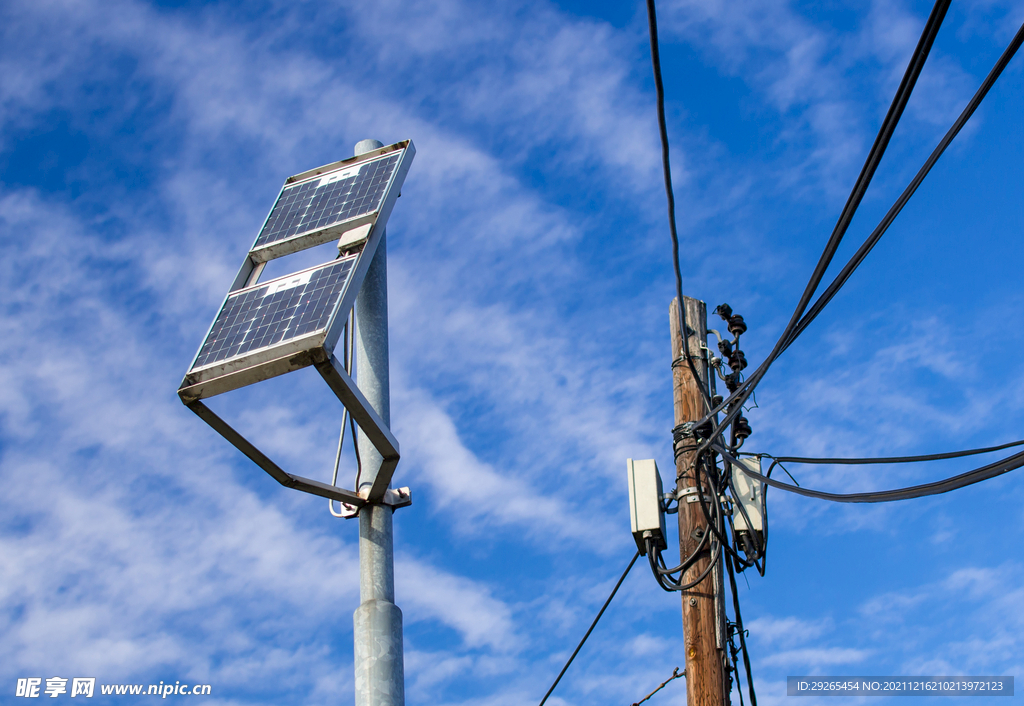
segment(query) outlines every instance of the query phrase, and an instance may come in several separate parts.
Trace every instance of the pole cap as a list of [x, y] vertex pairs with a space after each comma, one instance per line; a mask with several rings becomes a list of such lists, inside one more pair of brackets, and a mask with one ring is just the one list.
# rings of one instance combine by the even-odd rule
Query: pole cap
[[382, 142], [374, 139], [364, 139], [357, 143], [354, 148], [354, 155], [359, 156], [371, 152], [384, 146]]

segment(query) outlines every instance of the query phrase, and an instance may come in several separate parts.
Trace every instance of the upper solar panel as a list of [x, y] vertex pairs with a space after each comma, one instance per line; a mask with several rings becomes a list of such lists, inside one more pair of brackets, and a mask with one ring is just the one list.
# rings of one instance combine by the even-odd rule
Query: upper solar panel
[[231, 293], [225, 301], [192, 367], [193, 370], [322, 331], [326, 329], [349, 280], [358, 256], [354, 255], [301, 272]]
[[379, 210], [402, 156], [401, 150], [373, 160], [359, 163], [288, 186], [283, 189], [254, 246], [254, 250], [303, 234], [328, 228], [344, 222], [374, 213]]

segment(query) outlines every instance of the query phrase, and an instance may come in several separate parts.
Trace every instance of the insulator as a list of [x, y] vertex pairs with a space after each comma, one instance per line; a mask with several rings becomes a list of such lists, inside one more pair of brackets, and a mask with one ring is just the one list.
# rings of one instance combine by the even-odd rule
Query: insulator
[[747, 327], [742, 316], [740, 315], [736, 315], [728, 317], [728, 331], [735, 337], [736, 337], [747, 331]]
[[736, 438], [742, 441], [751, 435], [752, 431], [748, 421], [746, 418], [741, 415], [735, 418], [733, 422], [733, 430]]
[[738, 388], [740, 383], [739, 377], [739, 373], [735, 372], [724, 376], [724, 381], [728, 390], [731, 392], [735, 392]]
[[727, 340], [720, 340], [718, 343], [718, 348], [722, 355], [727, 358], [731, 356], [732, 350], [732, 343]]
[[728, 321], [732, 315], [732, 311], [731, 307], [727, 303], [723, 303], [717, 307], [714, 311], [714, 313], [721, 317], [724, 320]]
[[747, 362], [744, 354], [741, 350], [737, 349], [728, 357], [729, 366], [734, 372], [738, 372], [747, 367]]
[[716, 407], [723, 402], [724, 399], [722, 395], [714, 395], [711, 400], [712, 407]]

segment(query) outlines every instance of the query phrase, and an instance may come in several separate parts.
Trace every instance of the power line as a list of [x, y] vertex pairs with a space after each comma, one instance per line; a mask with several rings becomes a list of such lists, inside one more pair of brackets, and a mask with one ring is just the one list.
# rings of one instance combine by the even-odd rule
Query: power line
[[[936, 0], [903, 77], [850, 194], [790, 320], [764, 362], [742, 384], [733, 379], [730, 398], [715, 405], [700, 380], [688, 346], [690, 330], [686, 324], [673, 193], [654, 0], [646, 0], [657, 102], [664, 174], [683, 348], [680, 360], [673, 361], [673, 368], [685, 359], [709, 409], [701, 419], [673, 429], [674, 436], [693, 436], [695, 430], [700, 430], [694, 440], [697, 497], [708, 525], [693, 554], [672, 570], [665, 566], [660, 550], [649, 540], [646, 548], [652, 571], [661, 587], [666, 590], [685, 590], [700, 582], [719, 559], [727, 563], [752, 706], [756, 704], [732, 561], [749, 566], [729, 544], [719, 504], [719, 491], [724, 489], [713, 454], [707, 459], [708, 450], [719, 453], [726, 464], [724, 475], [731, 478], [731, 465], [768, 485], [807, 496], [842, 502], [884, 502], [943, 493], [999, 475], [1024, 465], [1024, 452], [943, 481], [878, 493], [832, 494], [789, 485], [770, 478], [743, 467], [733, 455], [738, 447], [734, 433], [732, 446], [726, 446], [721, 436], [723, 428], [740, 423], [744, 404], [778, 356], [790, 346], [839, 291], [901, 211], [947, 147], [965, 125], [1024, 39], [1024, 25], [973, 98], [885, 217], [825, 291], [810, 305], [863, 199], [912, 94], [949, 7], [951, 0]], [[878, 459], [843, 459], [842, 463], [874, 463], [923, 461], [960, 457], [1018, 446], [1024, 441], [991, 448], [918, 457]], [[713, 560], [697, 580], [683, 585], [682, 575], [708, 543], [710, 533]], [[714, 513], [705, 504], [702, 475], [706, 477], [714, 496]], [[825, 462], [829, 460], [781, 457], [772, 464], [772, 469], [781, 460], [796, 462]], [[679, 438], [674, 438], [676, 455], [680, 454]], [[721, 422], [716, 417], [724, 411]]]
[[[757, 706], [756, 697], [753, 683], [752, 672], [749, 656], [746, 643], [746, 636], [743, 625], [737, 586], [733, 565], [731, 561], [726, 561], [736, 621], [737, 632], [740, 642], [748, 685], [748, 691], [751, 703], [751, 706]], [[742, 690], [738, 682], [737, 689], [742, 701]]]
[[[887, 230], [947, 148], [974, 113], [1024, 41], [1024, 23], [1018, 31], [961, 114], [937, 145], [917, 174], [870, 235], [833, 281], [803, 316], [793, 330], [783, 336], [786, 340], [779, 353], [786, 350], [803, 332], [833, 298], [863, 261]], [[747, 382], [756, 385], [768, 368], [763, 364]], [[730, 420], [725, 419], [722, 426]]]
[[1024, 41], [1024, 23], [1019, 30], [959, 117], [950, 128], [913, 179], [882, 220], [838, 275], [799, 322], [783, 348], [784, 351], [806, 328], [832, 299], [870, 252], [898, 215], [951, 142], [956, 137], [973, 114]]
[[754, 373], [731, 396], [709, 412], [698, 424], [704, 424], [719, 412], [726, 410], [726, 414], [709, 438], [701, 446], [705, 451], [724, 427], [740, 414], [740, 408], [775, 360], [790, 343], [792, 335], [835, 254], [864, 196], [904, 110], [926, 60], [951, 0], [937, 0], [933, 8], [898, 89], [857, 179], [823, 252], [788, 324], [769, 355]]
[[639, 556], [640, 553], [638, 549], [622, 574], [602, 607], [595, 618], [587, 631], [543, 698], [540, 702], [539, 706], [543, 706], [575, 658], [595, 627]]
[[[647, 0], [646, 4], [647, 8], [652, 65], [654, 76], [657, 99], [657, 109], [662, 155], [663, 175], [667, 199], [670, 231], [677, 298], [679, 302], [680, 329], [683, 337], [682, 355], [686, 361], [695, 380], [700, 380], [689, 351], [689, 341], [690, 329], [687, 325], [683, 302], [681, 269], [679, 253], [679, 242], [675, 214], [675, 202], [671, 176], [669, 141], [665, 113], [665, 99], [661, 68], [655, 4], [654, 0]], [[710, 397], [703, 385], [697, 384], [709, 409], [712, 405]]]
[[[1023, 441], [993, 447], [922, 456], [863, 459], [814, 459], [802, 457], [777, 457], [765, 476], [740, 465], [734, 455], [739, 447], [734, 434], [731, 447], [721, 438], [723, 428], [740, 423], [744, 404], [778, 356], [787, 349], [830, 302], [890, 226], [954, 138], [961, 131], [1024, 40], [1023, 25], [969, 103], [890, 210], [825, 291], [811, 305], [811, 300], [830, 266], [881, 161], [918, 80], [950, 4], [950, 0], [936, 0], [903, 77], [854, 186], [790, 320], [764, 362], [744, 381], [732, 380], [730, 398], [714, 405], [697, 372], [688, 347], [690, 330], [686, 325], [673, 189], [671, 179], [668, 142], [654, 0], [647, 0], [647, 5], [664, 173], [683, 348], [681, 359], [673, 361], [673, 368], [685, 359], [709, 408], [702, 419], [674, 428], [674, 448], [678, 459], [680, 436], [694, 436], [696, 495], [708, 525], [692, 554], [671, 570], [665, 565], [660, 549], [649, 539], [646, 548], [653, 575], [664, 590], [686, 590], [701, 582], [719, 559], [726, 562], [732, 591], [737, 631], [741, 644], [751, 704], [757, 706], [736, 586], [733, 560], [738, 570], [754, 564], [764, 574], [756, 556], [750, 564], [729, 543], [718, 500], [727, 478], [731, 486], [732, 466], [767, 485], [806, 496], [838, 502], [885, 502], [934, 495], [970, 485], [1024, 466], [1024, 452], [952, 478], [916, 486], [881, 492], [837, 494], [808, 489], [771, 479], [771, 470], [782, 461], [798, 463], [906, 463], [962, 457], [1024, 445]], [[683, 584], [682, 576], [701, 552], [710, 549], [714, 559], [696, 581]], [[702, 475], [706, 478], [716, 502], [710, 510], [705, 502]], [[719, 453], [726, 465], [723, 472], [718, 472], [713, 453]], [[767, 515], [761, 494], [764, 529], [767, 540]], [[736, 655], [731, 632], [734, 668]], [[719, 422], [717, 415], [724, 411], [724, 418]], [[763, 562], [765, 555], [762, 548], [759, 559]]]
[[672, 675], [646, 696], [638, 702], [634, 702], [631, 706], [639, 706], [651, 698], [655, 694], [662, 689], [669, 683], [674, 680], [685, 676], [685, 668], [682, 672], [677, 666], [673, 671]]
[[[965, 473], [939, 481], [894, 490], [862, 493], [835, 494], [791, 485], [778, 481], [760, 473], [740, 466], [741, 471], [749, 476], [778, 489], [805, 496], [834, 502], [853, 503], [877, 503], [911, 499], [945, 493], [990, 479], [1024, 466], [1024, 451], [1007, 458]], [[725, 458], [735, 464], [737, 460], [718, 443], [712, 447]]]
[[776, 456], [766, 453], [752, 454], [740, 454], [745, 455], [765, 457], [773, 459], [773, 465], [781, 462], [792, 463], [826, 465], [853, 465], [890, 464], [924, 462], [964, 457], [994, 452], [1018, 446], [1024, 445], [1024, 439], [996, 446], [925, 455], [893, 457], [851, 458], [823, 458], [784, 456]]

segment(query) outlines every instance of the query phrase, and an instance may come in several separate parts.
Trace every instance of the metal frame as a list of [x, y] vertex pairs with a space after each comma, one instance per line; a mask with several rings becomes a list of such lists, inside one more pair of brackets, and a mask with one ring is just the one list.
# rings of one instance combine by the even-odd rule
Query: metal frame
[[[366, 400], [333, 352], [380, 241], [385, 226], [371, 228], [370, 237], [358, 258], [344, 290], [326, 327], [321, 332], [261, 349], [252, 353], [191, 371], [185, 377], [178, 391], [179, 396], [187, 406], [216, 431], [269, 474], [285, 486], [351, 504], [383, 502], [400, 455], [398, 443], [388, 427]], [[313, 365], [315, 367], [383, 457], [382, 465], [366, 498], [351, 491], [338, 491], [339, 495], [327, 495], [339, 489], [287, 473], [202, 403], [203, 399]], [[305, 349], [295, 350], [298, 344], [306, 344]]]
[[381, 465], [365, 498], [371, 503], [379, 502], [383, 500], [400, 457], [399, 443], [390, 430], [361, 392], [335, 355], [331, 355], [328, 360], [316, 363], [317, 370], [349, 411], [353, 419], [373, 445], [382, 456]]
[[[357, 507], [382, 503], [398, 508], [412, 503], [408, 488], [388, 489], [400, 456], [398, 441], [358, 388], [334, 353], [348, 317], [381, 241], [387, 221], [415, 153], [412, 141], [403, 141], [359, 156], [330, 164], [290, 177], [285, 183], [285, 187], [399, 151], [403, 153], [388, 185], [380, 207], [375, 214], [357, 217], [322, 230], [307, 232], [261, 248], [250, 250], [225, 299], [243, 289], [260, 286], [259, 277], [267, 261], [327, 242], [341, 236], [340, 247], [359, 250], [353, 256], [356, 260], [344, 289], [324, 328], [316, 332], [198, 368], [193, 368], [213, 326], [209, 329], [178, 390], [182, 402], [213, 429], [282, 485]], [[383, 458], [371, 488], [361, 494], [286, 472], [203, 403], [204, 399], [310, 366], [314, 366]], [[359, 249], [363, 236], [345, 238], [344, 234], [357, 229], [365, 231], [365, 241]], [[321, 268], [328, 263], [323, 263], [299, 272]]]

